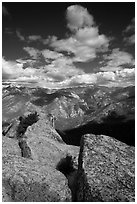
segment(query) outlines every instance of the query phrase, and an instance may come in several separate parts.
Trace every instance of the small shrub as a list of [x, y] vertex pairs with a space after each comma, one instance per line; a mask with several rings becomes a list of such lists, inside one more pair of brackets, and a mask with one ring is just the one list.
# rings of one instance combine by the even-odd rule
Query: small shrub
[[28, 117], [23, 117], [21, 116], [19, 117], [20, 123], [17, 130], [17, 137], [21, 137], [25, 132], [28, 126], [30, 126], [38, 121], [39, 119], [37, 112], [35, 110], [35, 113], [32, 113], [27, 116]]

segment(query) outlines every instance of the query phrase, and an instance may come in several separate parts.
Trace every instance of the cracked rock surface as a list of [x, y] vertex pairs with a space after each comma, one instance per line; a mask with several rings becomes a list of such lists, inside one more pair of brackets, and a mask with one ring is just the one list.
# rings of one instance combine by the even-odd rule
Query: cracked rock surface
[[131, 147], [117, 140], [107, 136], [101, 135], [96, 135], [88, 134], [83, 136], [81, 142], [81, 146], [80, 150], [79, 161], [77, 191], [77, 201], [82, 202], [82, 201], [89, 202], [134, 202], [135, 200], [135, 162], [134, 164], [135, 151], [134, 147]]

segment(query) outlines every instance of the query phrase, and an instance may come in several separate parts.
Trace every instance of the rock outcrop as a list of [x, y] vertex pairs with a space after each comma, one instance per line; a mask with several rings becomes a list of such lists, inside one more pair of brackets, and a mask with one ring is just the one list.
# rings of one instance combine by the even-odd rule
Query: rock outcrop
[[135, 202], [135, 176], [134, 167], [135, 169], [134, 153], [135, 149], [119, 141], [107, 136], [87, 134], [87, 135], [83, 136], [81, 141], [81, 145], [79, 159], [79, 163], [77, 183], [77, 201], [82, 202], [82, 201], [87, 202]]
[[117, 87], [112, 88], [92, 86], [78, 87], [57, 90], [49, 90], [42, 88], [37, 88], [9, 86], [3, 89], [3, 139], [3, 187], [3, 201], [8, 202], [49, 202], [88, 201], [92, 202], [99, 201], [103, 202], [116, 201], [123, 202], [127, 201], [134, 202], [135, 193], [134, 156], [134, 137], [135, 139], [134, 108], [134, 87], [119, 88]]
[[[73, 201], [71, 185], [66, 174], [58, 168], [58, 164], [69, 155], [72, 159], [78, 157], [79, 151], [79, 147], [69, 146], [64, 143], [62, 139], [58, 134], [51, 126], [49, 122], [44, 118], [40, 118], [38, 121], [30, 126], [28, 126], [25, 133], [13, 138], [8, 138], [8, 134], [5, 136], [3, 136], [3, 201], [6, 202], [56, 202], [62, 202]], [[16, 133], [20, 124], [14, 128], [13, 135], [16, 135]], [[70, 161], [65, 164], [69, 166]], [[67, 168], [63, 163], [64, 169]], [[70, 168], [70, 174], [72, 171]]]
[[3, 127], [3, 133], [2, 131], [3, 136], [5, 136], [11, 138], [16, 138], [17, 136], [17, 129], [20, 123], [21, 122], [17, 119], [16, 119], [10, 123], [9, 126], [5, 127]]
[[7, 156], [3, 157], [3, 183], [2, 181], [3, 187], [3, 201], [22, 202], [62, 202], [71, 201], [71, 192], [69, 188], [68, 187], [68, 182], [65, 176], [60, 172], [55, 169], [52, 168], [48, 165], [41, 165], [41, 163], [32, 160], [17, 156], [9, 155], [11, 156]]
[[21, 151], [18, 145], [18, 141], [16, 140], [14, 140], [10, 138], [6, 137], [2, 137], [2, 156], [11, 155], [21, 156]]
[[56, 167], [58, 163], [61, 159], [66, 157], [67, 155], [71, 155], [75, 157], [78, 157], [79, 151], [79, 147], [68, 145], [65, 144], [60, 136], [56, 131], [56, 130], [51, 127], [48, 123], [46, 125], [46, 120], [41, 118], [38, 122], [29, 127], [28, 128], [24, 135], [24, 139], [20, 139], [20, 141], [24, 141], [25, 146], [27, 145], [31, 152], [31, 156], [30, 157], [34, 160], [38, 161], [46, 165], [54, 166], [54, 168]]

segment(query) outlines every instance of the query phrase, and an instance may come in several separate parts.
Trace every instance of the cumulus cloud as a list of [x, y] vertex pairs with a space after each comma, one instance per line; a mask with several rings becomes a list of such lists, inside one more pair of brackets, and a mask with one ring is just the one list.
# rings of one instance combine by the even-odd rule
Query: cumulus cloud
[[42, 56], [43, 56], [45, 60], [51, 59], [52, 60], [60, 58], [64, 56], [64, 55], [55, 51], [49, 50], [50, 49], [39, 50], [33, 47], [25, 47], [23, 48], [33, 59], [37, 59], [41, 57]]
[[[41, 51], [32, 47], [24, 47], [24, 50], [30, 55], [31, 59], [19, 59], [15, 62], [7, 61], [4, 60], [4, 71], [5, 69], [5, 64], [8, 65], [7, 78], [11, 79], [12, 78], [16, 78], [20, 79], [20, 77], [26, 77], [24, 78], [29, 78], [29, 73], [31, 78], [33, 74], [33, 77], [37, 76], [39, 80], [44, 80], [42, 79], [47, 78], [53, 81], [62, 81], [75, 75], [83, 74], [85, 72], [84, 71], [75, 67], [71, 58], [67, 57], [60, 53], [46, 49], [42, 50]], [[43, 64], [40, 64], [39, 61], [41, 61], [41, 60], [42, 55], [43, 56], [45, 60]], [[47, 64], [46, 61], [48, 62], [49, 59], [51, 61]], [[3, 73], [5, 74], [5, 70]]]
[[19, 40], [24, 41], [28, 43], [34, 42], [37, 41], [42, 42], [44, 45], [44, 40], [41, 35], [31, 35], [24, 37], [19, 30], [16, 30], [16, 34], [19, 39]]
[[125, 28], [124, 32], [127, 33], [134, 31], [135, 31], [135, 19], [134, 17], [131, 21], [130, 25], [129, 25]]
[[[92, 15], [88, 12], [86, 8], [78, 5], [75, 5], [68, 7], [66, 12], [67, 26], [70, 31], [70, 36], [64, 39], [59, 39], [55, 36], [50, 36], [46, 39], [44, 39], [39, 35], [29, 35], [28, 37], [24, 37], [18, 30], [16, 31], [17, 37], [21, 40], [29, 43], [37, 41], [41, 42], [45, 45], [48, 45], [52, 47], [52, 50], [47, 49], [39, 50], [33, 47], [27, 46], [23, 48], [29, 55], [29, 59], [20, 59], [16, 62], [8, 61], [3, 58], [3, 79], [14, 79], [17, 81], [31, 81], [38, 82], [40, 86], [47, 87], [54, 87], [52, 88], [70, 86], [76, 84], [95, 84], [113, 86], [118, 86], [123, 83], [124, 87], [126, 83], [129, 85], [134, 83], [134, 77], [135, 73], [134, 69], [125, 69], [127, 64], [134, 66], [134, 60], [131, 54], [120, 50], [119, 48], [113, 49], [111, 54], [105, 55], [104, 53], [104, 66], [100, 68], [100, 72], [90, 74], [86, 74], [83, 69], [80, 69], [75, 66], [75, 62], [84, 62], [91, 61], [96, 58], [99, 52], [105, 53], [108, 49], [110, 38], [109, 38], [103, 34], [100, 34], [99, 29], [95, 23]], [[125, 33], [127, 33], [133, 29], [132, 26], [125, 28]], [[131, 42], [134, 39], [130, 39]]]
[[43, 38], [39, 35], [31, 35], [27, 37], [29, 38], [28, 39], [30, 42], [35, 41], [41, 41], [42, 39]]
[[124, 37], [124, 41], [125, 41], [127, 45], [134, 45], [135, 43], [135, 34], [132, 35], [127, 37]]
[[5, 16], [9, 16], [10, 15], [7, 9], [3, 4], [2, 7], [2, 14]]
[[25, 69], [23, 69], [23, 65], [22, 60], [19, 60], [19, 63], [11, 61], [8, 61], [3, 58], [2, 65], [3, 77], [4, 81], [5, 79], [17, 81], [22, 82], [33, 82], [38, 83], [39, 86], [51, 88], [56, 88], [67, 87], [75, 85], [86, 84], [94, 84], [112, 86], [121, 86], [134, 85], [135, 72], [135, 68], [129, 69], [125, 69], [114, 71], [116, 72], [110, 71], [102, 72], [86, 74], [81, 70], [76, 68], [72, 63], [70, 59], [66, 58], [66, 59], [62, 57], [63, 58], [58, 58], [54, 60], [53, 61], [50, 65], [46, 66], [39, 70], [34, 68], [29, 67]]
[[[27, 62], [28, 67], [32, 67], [31, 66], [41, 70], [42, 73], [46, 74], [46, 76], [53, 78], [57, 78], [61, 80], [68, 78], [66, 77], [71, 77], [75, 75], [84, 73], [85, 72], [80, 69], [75, 67], [75, 66], [73, 63], [73, 58], [68, 57], [64, 55], [61, 53], [47, 49], [41, 50], [36, 49], [32, 47], [24, 47], [24, 49], [34, 60], [35, 58], [34, 62], [31, 60], [19, 60], [19, 62], [24, 63], [26, 64]], [[41, 67], [37, 67], [32, 65], [33, 64], [38, 64], [38, 61], [41, 60], [42, 55], [44, 57], [45, 61]], [[46, 63], [47, 62], [49, 63]]]
[[25, 37], [21, 34], [19, 30], [16, 30], [16, 34], [18, 38], [22, 41], [25, 41]]
[[52, 43], [52, 42], [57, 40], [57, 36], [53, 36], [55, 35], [51, 36], [49, 35], [46, 39], [42, 38], [41, 41], [44, 45], [47, 45]]
[[78, 68], [76, 68], [73, 64], [72, 60], [70, 58], [66, 57], [62, 57], [58, 58], [52, 61], [52, 63], [46, 66], [45, 65], [45, 69], [46, 71], [48, 76], [55, 78], [56, 78], [57, 75], [59, 80], [60, 77], [60, 80], [64, 80], [71, 77], [75, 75], [79, 75], [84, 73], [84, 71]]
[[95, 37], [93, 34], [93, 32], [95, 32], [93, 28], [87, 28], [85, 29], [79, 30], [76, 34], [69, 38], [60, 40], [55, 40], [51, 42], [51, 46], [55, 48], [56, 51], [66, 51], [73, 54], [75, 56], [73, 60], [76, 62], [84, 62], [89, 60], [93, 60], [96, 56], [97, 52], [102, 52], [107, 51], [109, 43], [109, 40], [104, 36], [106, 35], [101, 35], [97, 34]]
[[127, 69], [119, 70], [114, 73], [113, 71], [102, 72], [87, 74], [83, 74], [71, 77], [70, 79], [67, 79], [61, 83], [65, 84], [63, 85], [66, 86], [70, 86], [84, 84], [91, 84], [106, 85], [109, 87], [110, 86], [121, 87], [119, 86], [125, 87], [130, 85], [134, 85], [135, 71], [134, 67], [133, 69]]
[[8, 77], [15, 78], [16, 77], [16, 73], [18, 73], [14, 71], [17, 69], [18, 69], [18, 68], [15, 63], [11, 62], [13, 61], [7, 62], [3, 57], [2, 62], [2, 78], [5, 79], [10, 78]]
[[3, 58], [2, 61], [2, 78], [5, 79], [15, 79], [21, 76], [28, 76], [30, 77], [32, 73], [33, 75], [34, 71], [33, 69], [29, 69], [29, 68], [26, 70], [22, 69], [23, 65], [21, 63], [17, 63], [14, 61], [8, 61]]
[[60, 83], [63, 83], [63, 81], [75, 75], [83, 74], [84, 73], [82, 70], [74, 68], [76, 67], [74, 66], [73, 66], [70, 60], [66, 58], [63, 57], [61, 58], [54, 59], [50, 65], [46, 65], [39, 69], [28, 66], [28, 67], [24, 69], [23, 66], [25, 60], [18, 59], [17, 62], [13, 61], [8, 61], [3, 58], [2, 68], [2, 72], [3, 80], [12, 81], [12, 80], [20, 82], [36, 82], [40, 85], [38, 86], [49, 87], [55, 87], [55, 89], [57, 85], [60, 86]]
[[123, 32], [124, 36], [124, 42], [126, 42], [126, 45], [134, 45], [135, 43], [135, 19], [134, 17], [131, 21], [130, 25], [127, 26]]
[[135, 84], [135, 69], [124, 69], [122, 70], [114, 72], [116, 73], [109, 71], [111, 72], [100, 72], [92, 74], [86, 74], [84, 73], [79, 75], [75, 75], [69, 78], [66, 78], [66, 79], [59, 82], [54, 83], [54, 81], [50, 81], [50, 83], [46, 81], [45, 83], [44, 80], [41, 84], [43, 87], [58, 88], [70, 87], [82, 85], [87, 84], [93, 84], [91, 85], [97, 84], [101, 86], [114, 87], [121, 87], [134, 86]]
[[56, 59], [64, 56], [62, 55], [64, 54], [59, 53], [55, 51], [52, 51], [48, 49], [45, 49], [41, 51], [42, 55], [46, 58], [44, 59]]
[[103, 52], [107, 51], [109, 44], [109, 39], [103, 34], [99, 34], [99, 30], [97, 26], [95, 24], [92, 15], [88, 13], [87, 9], [81, 6], [77, 5], [74, 5], [67, 8], [67, 12], [66, 16], [68, 23], [67, 25], [70, 30], [72, 33], [70, 37], [65, 39], [58, 40], [57, 38], [50, 38], [50, 45], [57, 51], [66, 51], [70, 53], [74, 54], [74, 56], [73, 61], [78, 62], [83, 62], [91, 60], [93, 60], [96, 56], [98, 52]]
[[114, 72], [99, 72], [97, 73], [93, 74], [95, 73], [89, 74], [85, 74], [78, 76], [74, 76], [71, 80], [72, 83], [74, 79], [76, 83], [77, 80], [77, 83], [94, 84], [99, 83], [97, 82], [104, 80], [102, 81], [106, 80], [104, 81], [108, 80], [106, 81], [110, 80], [114, 80], [115, 79], [115, 75]]
[[74, 30], [79, 30], [77, 29], [81, 28], [89, 26], [90, 27], [95, 24], [94, 23], [93, 16], [89, 14], [89, 13], [86, 8], [83, 7], [79, 5], [72, 5], [67, 8], [66, 16], [68, 23], [67, 25], [69, 29], [73, 31]]
[[109, 55], [107, 56], [106, 54], [105, 59], [111, 60], [108, 62], [108, 65], [113, 66], [119, 66], [123, 64], [132, 63], [133, 63], [133, 56], [127, 52], [122, 51], [121, 52], [119, 48], [114, 48], [116, 49], [113, 49], [112, 53]]
[[[32, 47], [24, 47], [24, 50], [35, 60], [23, 60], [23, 64], [25, 64], [25, 69], [26, 67], [26, 66], [35, 68], [40, 70], [39, 74], [44, 75], [54, 79], [57, 78], [61, 80], [65, 79], [67, 77], [74, 76], [72, 75], [80, 73], [80, 70], [75, 67], [71, 58], [66, 57], [62, 54], [55, 51], [52, 51], [48, 49], [40, 50], [38, 50]], [[44, 61], [40, 66], [40, 63], [38, 63], [42, 61], [42, 57], [43, 57]], [[22, 61], [21, 59], [21, 61], [19, 60], [21, 63]]]
[[37, 49], [32, 47], [24, 47], [23, 49], [32, 57], [35, 59], [37, 59], [40, 53], [41, 52]]
[[127, 52], [122, 51], [121, 52], [119, 48], [115, 48], [110, 55], [104, 55], [104, 59], [108, 61], [107, 62], [106, 65], [101, 68], [100, 69], [100, 70], [105, 71], [111, 71], [109, 70], [114, 71], [121, 70], [123, 69], [123, 65], [128, 66], [126, 65], [130, 65], [134, 66], [135, 62], [135, 61], [132, 55]]

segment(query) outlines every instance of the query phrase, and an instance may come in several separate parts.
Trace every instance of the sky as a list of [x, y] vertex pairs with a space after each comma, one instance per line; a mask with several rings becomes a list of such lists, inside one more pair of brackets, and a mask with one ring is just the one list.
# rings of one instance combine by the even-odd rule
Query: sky
[[36, 2], [4, 2], [2, 6], [2, 73], [3, 81], [12, 82], [37, 84], [39, 86], [51, 88], [57, 88], [82, 85], [85, 84], [93, 84], [109, 86], [123, 86], [134, 85], [135, 69], [135, 2], [87, 2], [83, 3], [77, 2]]

